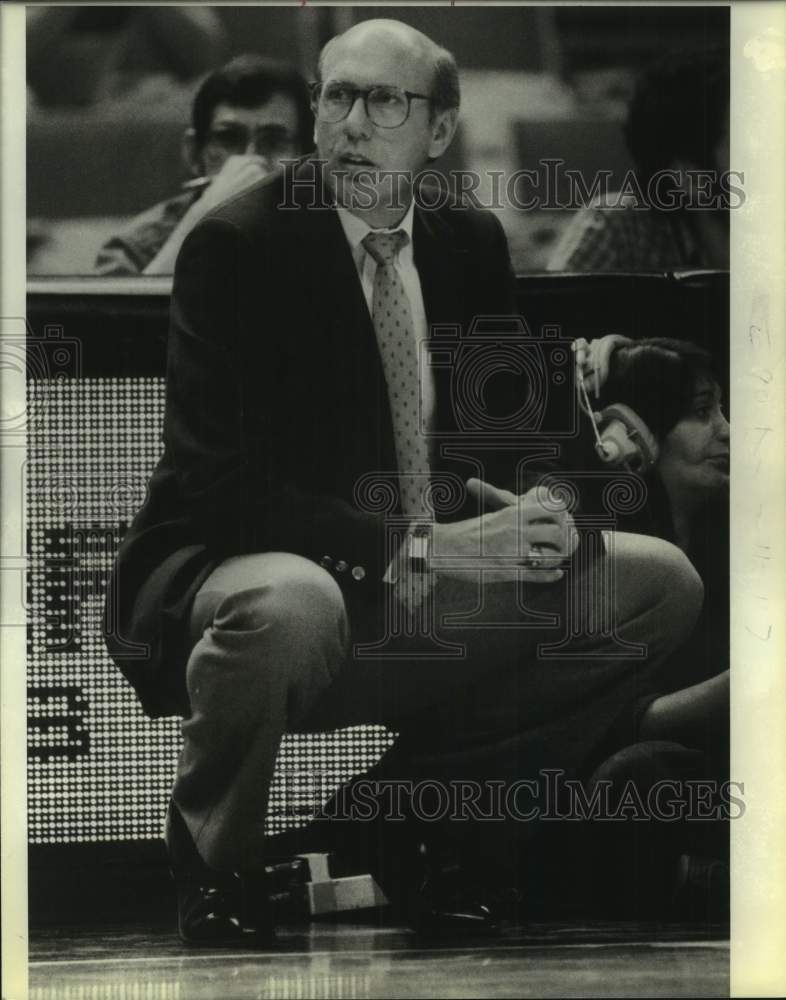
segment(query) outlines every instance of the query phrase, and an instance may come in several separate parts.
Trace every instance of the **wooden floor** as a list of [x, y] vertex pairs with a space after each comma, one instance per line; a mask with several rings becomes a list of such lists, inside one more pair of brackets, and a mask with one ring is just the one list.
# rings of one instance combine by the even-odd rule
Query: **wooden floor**
[[30, 940], [30, 997], [34, 1000], [263, 1000], [303, 998], [478, 997], [720, 997], [729, 995], [729, 944], [724, 932], [675, 925], [595, 924], [591, 926], [543, 924], [505, 931], [500, 938], [423, 947], [408, 931], [357, 924], [315, 924], [281, 930], [275, 951], [195, 950], [182, 945], [170, 928], [126, 927], [34, 932]]

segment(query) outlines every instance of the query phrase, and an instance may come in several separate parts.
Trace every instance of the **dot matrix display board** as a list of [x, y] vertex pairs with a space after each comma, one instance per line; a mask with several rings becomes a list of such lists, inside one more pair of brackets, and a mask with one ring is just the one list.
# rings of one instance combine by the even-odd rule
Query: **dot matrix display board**
[[[28, 380], [27, 542], [28, 546], [28, 783], [29, 841], [34, 844], [145, 840], [159, 837], [179, 749], [179, 719], [150, 720], [141, 712], [132, 690], [106, 654], [101, 629], [104, 590], [116, 548], [137, 507], [144, 501], [147, 481], [161, 450], [164, 386], [162, 378], [44, 378]], [[304, 822], [315, 806], [343, 780], [371, 765], [393, 738], [380, 727], [360, 727], [333, 734], [295, 734], [284, 738], [268, 812], [269, 833]]]

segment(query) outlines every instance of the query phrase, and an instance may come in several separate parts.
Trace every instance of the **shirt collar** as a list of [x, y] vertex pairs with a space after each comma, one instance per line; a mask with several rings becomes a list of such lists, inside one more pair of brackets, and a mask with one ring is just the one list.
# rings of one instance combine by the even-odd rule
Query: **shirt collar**
[[362, 241], [368, 233], [373, 231], [386, 232], [392, 232], [400, 229], [406, 232], [409, 238], [408, 246], [412, 246], [412, 235], [414, 211], [414, 200], [413, 198], [405, 215], [399, 224], [394, 227], [387, 227], [382, 229], [374, 230], [368, 224], [341, 205], [335, 205], [346, 237], [354, 256], [361, 249], [365, 254], [365, 249], [362, 245]]

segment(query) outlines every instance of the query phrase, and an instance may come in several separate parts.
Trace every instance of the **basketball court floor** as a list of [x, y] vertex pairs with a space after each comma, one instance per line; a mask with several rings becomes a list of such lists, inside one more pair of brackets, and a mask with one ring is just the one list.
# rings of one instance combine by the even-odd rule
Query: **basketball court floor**
[[30, 935], [30, 1000], [271, 1000], [296, 998], [523, 997], [720, 997], [729, 995], [729, 928], [670, 924], [536, 924], [504, 930], [499, 938], [423, 943], [406, 930], [355, 923], [315, 922], [281, 929], [275, 950], [263, 952], [237, 949], [193, 949], [181, 944], [172, 926], [102, 926], [63, 930], [42, 929]]

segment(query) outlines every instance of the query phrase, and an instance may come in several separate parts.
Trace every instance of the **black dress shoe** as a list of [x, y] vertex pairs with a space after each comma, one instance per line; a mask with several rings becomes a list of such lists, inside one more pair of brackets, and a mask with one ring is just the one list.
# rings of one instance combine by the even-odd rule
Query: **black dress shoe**
[[166, 818], [165, 839], [170, 860], [170, 870], [177, 890], [178, 930], [181, 940], [192, 945], [269, 947], [274, 941], [274, 928], [264, 873], [243, 876], [233, 872], [223, 872], [213, 869], [202, 860], [177, 806], [170, 800]]
[[410, 896], [408, 921], [417, 935], [422, 938], [464, 937], [473, 935], [494, 936], [500, 932], [499, 912], [492, 893], [482, 887], [468, 883], [459, 863], [448, 853], [436, 854], [423, 844], [420, 853], [423, 875], [419, 885]]

